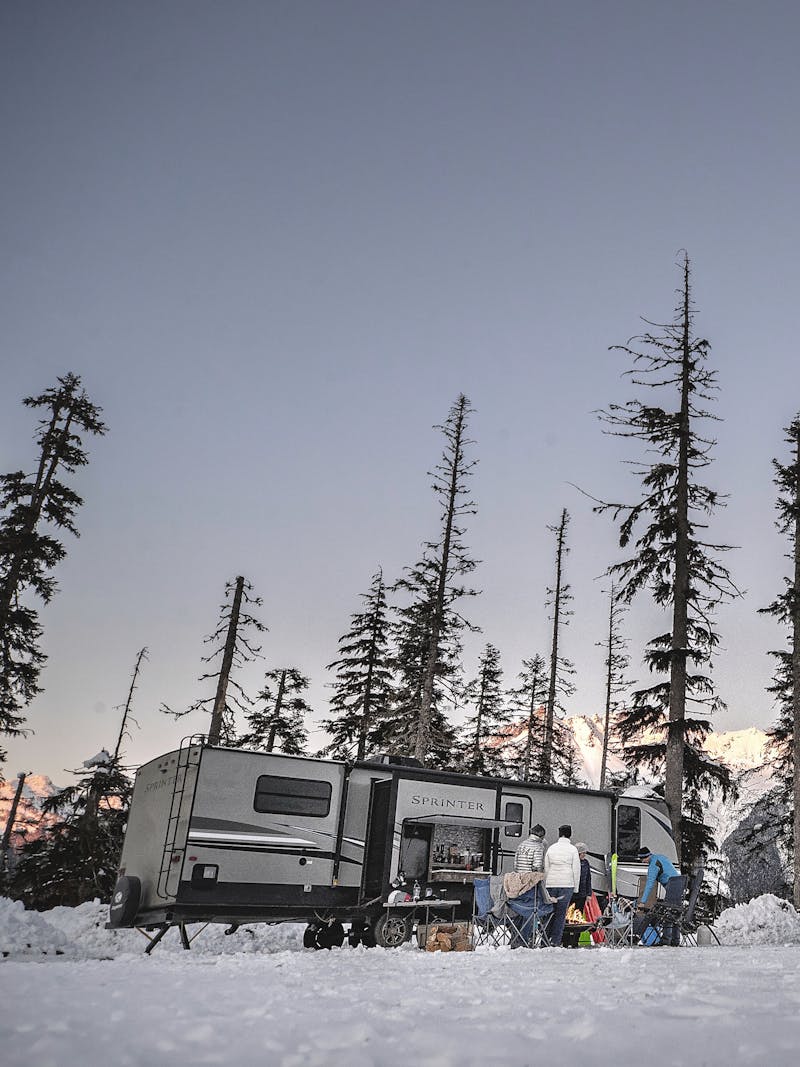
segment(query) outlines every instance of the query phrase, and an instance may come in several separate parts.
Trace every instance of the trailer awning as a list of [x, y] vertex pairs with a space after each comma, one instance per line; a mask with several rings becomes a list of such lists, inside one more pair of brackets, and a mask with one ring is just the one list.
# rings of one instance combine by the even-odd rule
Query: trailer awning
[[478, 817], [437, 814], [416, 817], [411, 817], [404, 820], [405, 823], [445, 825], [468, 825], [472, 827], [491, 829], [512, 826], [518, 827], [522, 825], [520, 821], [508, 820], [490, 819]]

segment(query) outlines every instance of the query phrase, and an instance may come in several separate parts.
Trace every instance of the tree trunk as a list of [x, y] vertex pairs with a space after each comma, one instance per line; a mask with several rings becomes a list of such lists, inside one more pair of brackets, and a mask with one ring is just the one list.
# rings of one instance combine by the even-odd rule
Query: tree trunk
[[142, 660], [146, 655], [147, 651], [147, 647], [143, 647], [138, 654], [127, 699], [124, 710], [116, 745], [113, 756], [114, 763], [118, 759], [123, 738], [125, 733], [127, 720], [129, 716], [133, 693], [136, 687], [136, 682]]
[[458, 488], [458, 484], [462, 459], [462, 442], [467, 401], [465, 396], [460, 396], [451, 451], [450, 475], [438, 580], [431, 621], [429, 651], [423, 680], [414, 756], [424, 764], [430, 745], [434, 680], [439, 656], [439, 643], [444, 618], [445, 596]]
[[617, 671], [622, 669], [620, 655], [617, 650], [623, 646], [618, 628], [619, 622], [619, 614], [618, 610], [619, 594], [612, 581], [609, 595], [608, 618], [608, 670], [606, 674], [606, 709], [603, 726], [603, 758], [601, 762], [601, 778], [599, 778], [599, 786], [603, 791], [606, 786], [606, 776], [608, 772], [608, 759], [609, 739], [611, 731], [611, 716], [614, 700], [614, 686], [618, 681]]
[[[533, 737], [539, 680], [539, 671], [534, 669], [532, 672], [528, 724], [528, 732], [524, 755], [523, 780], [530, 781], [532, 766]], [[538, 655], [535, 660], [538, 662]]]
[[683, 354], [681, 384], [681, 404], [679, 416], [679, 450], [676, 495], [676, 531], [670, 675], [669, 716], [666, 748], [665, 797], [670, 816], [677, 855], [680, 862], [682, 844], [681, 835], [683, 788], [688, 639], [689, 540], [688, 493], [688, 456], [690, 433], [690, 414], [689, 410], [691, 363], [689, 266], [687, 258], [684, 265], [683, 310]]
[[523, 781], [530, 781], [532, 748], [532, 737], [534, 725], [535, 713], [535, 689], [532, 688], [530, 700], [527, 737], [524, 755], [523, 772]]
[[371, 649], [363, 700], [362, 713], [360, 721], [356, 757], [360, 761], [365, 758], [371, 710], [371, 693], [374, 664], [374, 648]]
[[282, 707], [285, 690], [285, 684], [287, 671], [284, 669], [281, 673], [276, 700], [273, 712], [272, 721], [267, 740], [265, 751], [272, 752], [274, 749], [276, 738], [278, 723]]
[[554, 728], [558, 663], [558, 652], [561, 600], [562, 565], [567, 517], [566, 509], [563, 509], [557, 533], [556, 579], [553, 608], [554, 612], [550, 664], [550, 673], [541, 764], [540, 780], [544, 783], [550, 783], [552, 779], [552, 753]]
[[479, 773], [481, 761], [481, 739], [485, 696], [486, 684], [485, 670], [481, 678], [481, 686], [479, 698], [476, 708], [476, 720], [471, 771], [475, 774]]
[[8, 816], [2, 840], [0, 844], [0, 881], [5, 877], [8, 851], [11, 837], [18, 807], [27, 772], [21, 772], [18, 776], [18, 783]]
[[[364, 759], [366, 752], [366, 747], [371, 714], [372, 682], [377, 651], [377, 634], [379, 621], [376, 597], [371, 634], [367, 673], [365, 685], [364, 697], [356, 756], [359, 761]], [[382, 595], [382, 583], [379, 589], [379, 596]]]
[[607, 653], [608, 651], [603, 741], [599, 785], [600, 790], [605, 789], [605, 784], [607, 769], [607, 762], [613, 688], [614, 612], [614, 588], [612, 582], [610, 598], [609, 623]]
[[243, 592], [244, 576], [237, 576], [228, 630], [221, 668], [216, 692], [208, 738], [208, 745], [218, 745], [221, 737], [228, 681], [233, 661]]

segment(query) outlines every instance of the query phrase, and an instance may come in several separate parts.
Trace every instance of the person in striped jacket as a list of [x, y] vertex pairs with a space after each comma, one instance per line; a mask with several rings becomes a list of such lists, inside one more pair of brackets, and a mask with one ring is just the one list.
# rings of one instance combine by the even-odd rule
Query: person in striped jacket
[[515, 853], [514, 866], [515, 872], [543, 872], [546, 847], [544, 842], [545, 828], [539, 824], [532, 826], [528, 838], [519, 845]]

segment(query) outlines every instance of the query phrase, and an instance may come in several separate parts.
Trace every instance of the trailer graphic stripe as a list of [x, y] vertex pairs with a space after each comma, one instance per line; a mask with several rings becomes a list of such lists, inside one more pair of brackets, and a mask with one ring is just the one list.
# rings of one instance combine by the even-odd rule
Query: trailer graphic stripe
[[245, 834], [215, 831], [200, 831], [190, 830], [188, 837], [189, 842], [214, 842], [268, 845], [291, 845], [299, 847], [317, 849], [320, 847], [316, 843], [305, 838], [293, 837], [280, 834]]
[[[285, 830], [274, 826], [266, 828], [246, 823], [200, 817], [194, 817], [189, 833], [188, 841], [195, 844], [228, 843], [233, 844], [282, 845], [314, 850], [319, 853], [320, 844], [306, 837], [297, 836], [290, 831], [302, 831], [316, 838], [324, 838], [332, 841], [334, 835], [327, 831], [309, 827], [288, 825]], [[344, 836], [343, 842], [354, 847], [363, 849], [365, 841]]]
[[[299, 830], [303, 830], [318, 836], [333, 839], [335, 835], [331, 832], [310, 827], [289, 826], [290, 829]], [[365, 844], [364, 840], [344, 836], [342, 840], [353, 845], [363, 848]]]
[[288, 824], [274, 824], [271, 820], [269, 826], [263, 823], [255, 824], [239, 821], [211, 818], [200, 816], [194, 816], [191, 821], [191, 828], [192, 832], [205, 831], [227, 832], [233, 834], [262, 834], [266, 833], [279, 834], [283, 833], [287, 830], [299, 830], [306, 834], [318, 832], [307, 826], [292, 826]]
[[[210, 852], [225, 851], [259, 853], [265, 855], [277, 855], [296, 856], [304, 851], [300, 847], [286, 848], [242, 844], [234, 844], [214, 842], [197, 842], [198, 845], [205, 846]], [[335, 855], [331, 852], [326, 852], [319, 850], [315, 850], [314, 859], [332, 860]], [[361, 861], [348, 858], [340, 855], [340, 862], [361, 866]]]

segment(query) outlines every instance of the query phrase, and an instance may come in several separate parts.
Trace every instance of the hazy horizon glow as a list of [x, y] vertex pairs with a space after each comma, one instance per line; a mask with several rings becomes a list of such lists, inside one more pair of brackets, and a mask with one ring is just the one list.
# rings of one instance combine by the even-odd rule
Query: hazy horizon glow
[[[0, 289], [6, 340], [0, 382], [0, 469], [31, 467], [34, 423], [19, 401], [73, 369], [111, 428], [73, 484], [86, 501], [58, 577], [60, 592], [42, 614], [49, 663], [27, 719], [36, 735], [8, 743], [7, 777], [24, 768], [56, 778], [114, 740], [137, 650], [150, 647], [133, 710], [141, 726], [126, 750], [131, 763], [145, 761], [205, 724], [202, 717], [176, 724], [156, 711], [160, 703], [185, 707], [203, 692], [196, 680], [226, 581], [242, 572], [263, 598], [264, 656], [248, 678], [255, 691], [269, 667], [294, 665], [312, 677], [311, 703], [325, 715], [329, 662], [378, 565], [391, 581], [437, 533], [438, 512], [427, 474], [442, 452], [437, 425], [461, 390], [472, 401], [477, 516], [467, 523], [466, 542], [480, 561], [468, 615], [484, 631], [467, 641], [468, 674], [487, 640], [499, 647], [509, 687], [527, 656], [549, 649], [545, 591], [553, 577], [553, 525], [565, 505], [573, 515], [567, 569], [575, 609], [562, 648], [578, 669], [571, 713], [599, 712], [603, 702], [604, 569], [619, 556], [614, 529], [572, 485], [603, 497], [633, 498], [638, 486], [625, 462], [637, 454], [603, 434], [595, 410], [630, 397], [622, 355], [607, 349], [672, 313], [680, 248], [692, 258], [698, 330], [710, 339], [720, 385], [715, 459], [706, 479], [728, 497], [709, 538], [739, 546], [726, 560], [744, 596], [718, 613], [722, 643], [714, 674], [729, 709], [716, 728], [766, 727], [773, 719], [768, 650], [786, 644], [775, 621], [757, 614], [782, 588], [786, 545], [775, 529], [771, 458], [784, 456], [783, 429], [800, 408], [794, 315], [798, 273], [798, 6], [786, 2], [674, 4], [406, 3], [117, 2], [6, 4], [0, 13], [0, 122], [5, 150], [0, 226], [5, 248]], [[646, 681], [640, 652], [664, 621], [644, 600], [629, 615], [631, 677]]]

